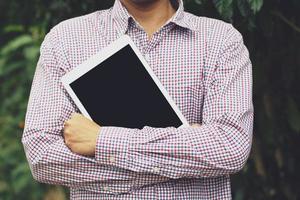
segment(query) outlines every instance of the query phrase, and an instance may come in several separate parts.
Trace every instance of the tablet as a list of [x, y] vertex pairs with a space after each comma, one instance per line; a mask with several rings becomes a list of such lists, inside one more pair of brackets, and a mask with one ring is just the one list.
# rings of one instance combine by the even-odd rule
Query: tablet
[[142, 55], [129, 36], [124, 35], [78, 66], [63, 76], [61, 80], [64, 87], [83, 115], [89, 118], [97, 123], [101, 126], [114, 126], [132, 128], [143, 128], [144, 126], [159, 127], [184, 127], [189, 125], [184, 116], [145, 60]]

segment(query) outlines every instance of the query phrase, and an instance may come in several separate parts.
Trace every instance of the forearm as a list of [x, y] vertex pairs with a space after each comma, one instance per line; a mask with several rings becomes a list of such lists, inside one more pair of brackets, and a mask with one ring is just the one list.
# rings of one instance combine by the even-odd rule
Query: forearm
[[128, 192], [133, 187], [137, 188], [138, 187], [154, 183], [165, 181], [165, 178], [150, 174], [146, 175], [140, 180], [141, 175], [129, 170], [97, 163], [93, 157], [87, 157], [72, 153], [66, 146], [61, 136], [46, 134], [42, 134], [42, 130], [25, 129], [25, 136], [22, 140], [26, 154], [33, 176], [37, 181], [50, 184], [61, 185], [74, 188], [78, 188], [98, 192], [108, 192], [102, 190], [106, 187], [112, 188], [112, 192], [117, 193], [121, 193]]
[[[115, 166], [140, 173], [151, 173], [170, 178], [195, 177], [210, 177], [227, 175], [239, 171], [243, 166], [248, 158], [251, 147], [252, 140], [253, 118], [252, 89], [252, 67], [247, 49], [243, 43], [242, 36], [234, 29], [230, 27], [218, 56], [218, 62], [209, 64], [212, 67], [207, 67], [205, 72], [206, 76], [203, 80], [203, 106], [193, 114], [201, 117], [201, 127], [195, 128], [191, 127], [185, 128], [153, 128], [147, 126], [140, 130], [115, 127], [102, 127], [98, 140], [95, 159], [99, 163], [111, 164]], [[115, 157], [113, 163], [109, 162], [111, 156]]]
[[[230, 125], [228, 120], [228, 125], [215, 123], [211, 124], [204, 124], [198, 128], [188, 127], [190, 128], [159, 128], [145, 127], [141, 130], [115, 127], [103, 127], [99, 137], [95, 158], [98, 163], [108, 164], [128, 170], [134, 171], [138, 173], [152, 173], [169, 178], [198, 177], [209, 177], [227, 175], [239, 171], [246, 162], [251, 146], [251, 127], [235, 127]], [[225, 132], [228, 130], [232, 132], [230, 136]], [[252, 111], [247, 114], [252, 115]]]
[[[41, 182], [71, 187], [75, 187], [87, 190], [92, 190], [96, 192], [101, 192], [101, 188], [107, 185], [121, 189], [116, 191], [125, 192], [131, 187], [136, 187], [135, 181], [138, 180], [139, 175], [131, 171], [96, 163], [94, 157], [81, 156], [72, 152], [66, 145], [63, 136], [63, 123], [69, 118], [72, 113], [76, 112], [76, 107], [68, 97], [60, 81], [63, 70], [59, 69], [65, 64], [55, 58], [54, 47], [51, 42], [53, 36], [53, 32], [47, 36], [41, 48], [41, 55], [35, 73], [29, 98], [25, 120], [25, 126], [22, 138], [22, 141], [27, 158], [33, 174], [34, 178]], [[160, 181], [152, 175], [148, 179]], [[147, 185], [147, 177], [145, 182]]]

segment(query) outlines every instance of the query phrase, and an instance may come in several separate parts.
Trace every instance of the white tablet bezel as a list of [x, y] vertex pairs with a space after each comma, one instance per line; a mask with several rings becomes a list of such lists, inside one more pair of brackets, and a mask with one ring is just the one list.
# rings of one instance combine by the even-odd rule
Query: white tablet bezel
[[105, 47], [100, 51], [79, 65], [69, 72], [62, 76], [61, 81], [66, 90], [74, 101], [83, 115], [87, 117], [92, 120], [92, 119], [87, 111], [84, 107], [79, 99], [76, 95], [73, 90], [70, 86], [71, 83], [101, 63], [107, 59], [115, 53], [124, 47], [130, 45], [133, 50], [136, 54], [151, 77], [162, 93], [182, 123], [181, 127], [185, 127], [189, 126], [188, 122], [179, 109], [172, 98], [170, 96], [155, 74], [142, 55], [136, 46], [128, 35], [123, 35], [118, 39], [113, 42], [106, 47]]

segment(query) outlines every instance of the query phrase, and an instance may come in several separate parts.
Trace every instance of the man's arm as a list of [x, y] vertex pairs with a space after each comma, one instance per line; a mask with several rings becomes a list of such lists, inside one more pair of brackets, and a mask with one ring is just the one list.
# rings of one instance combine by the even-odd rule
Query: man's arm
[[[22, 141], [31, 170], [34, 177], [37, 181], [51, 184], [64, 185], [70, 187], [83, 189], [98, 192], [109, 192], [100, 190], [105, 186], [109, 186], [114, 192], [127, 192], [130, 188], [159, 182], [166, 180], [166, 178], [150, 174], [146, 175], [138, 174], [132, 171], [110, 166], [96, 162], [94, 157], [83, 156], [73, 153], [66, 145], [63, 136], [63, 124], [71, 115], [75, 111], [75, 106], [66, 94], [61, 83], [60, 78], [63, 73], [61, 66], [63, 65], [57, 57], [55, 42], [58, 40], [54, 30], [46, 36], [41, 48], [41, 53], [34, 76], [27, 109], [25, 124]], [[136, 181], [139, 176], [143, 176], [143, 181]]]
[[247, 49], [244, 45], [242, 37], [234, 28], [230, 28], [219, 53], [219, 58], [215, 67], [211, 66], [210, 71], [206, 74], [212, 74], [205, 81], [205, 92], [203, 110], [203, 121], [201, 127], [195, 128], [191, 127], [185, 128], [154, 128], [146, 126], [142, 129], [133, 129], [118, 127], [102, 127], [97, 142], [95, 157], [96, 161], [101, 164], [110, 164], [125, 169], [141, 173], [152, 173], [170, 178], [195, 177], [209, 177], [227, 175], [239, 171], [245, 163], [248, 157], [250, 151], [252, 139], [253, 116], [252, 93], [252, 70]]

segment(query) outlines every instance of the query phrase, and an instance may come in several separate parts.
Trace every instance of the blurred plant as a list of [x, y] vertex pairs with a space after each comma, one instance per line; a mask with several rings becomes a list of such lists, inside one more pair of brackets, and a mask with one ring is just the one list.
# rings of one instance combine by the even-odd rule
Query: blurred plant
[[[23, 148], [20, 142], [22, 131], [24, 124], [24, 116], [26, 109], [29, 92], [35, 65], [39, 54], [39, 46], [41, 41], [44, 36], [44, 32], [38, 27], [30, 27], [27, 32], [22, 25], [7, 25], [4, 29], [2, 34], [11, 34], [15, 35], [0, 49], [0, 83], [1, 87], [0, 94], [1, 103], [0, 112], [0, 167], [0, 199], [21, 199], [24, 195], [28, 196], [28, 199], [40, 199], [44, 192], [40, 185], [33, 181], [27, 162], [24, 156]], [[36, 191], [29, 193], [26, 191]]]
[[[233, 176], [233, 200], [250, 199], [260, 200], [271, 199], [284, 199], [295, 200], [300, 198], [298, 187], [300, 183], [300, 173], [296, 173], [300, 166], [298, 147], [300, 143], [300, 86], [299, 82], [300, 72], [300, 12], [300, 0], [185, 0], [185, 9], [195, 14], [221, 19], [232, 23], [243, 34], [245, 42], [249, 50], [253, 66], [255, 115], [254, 138], [253, 150], [247, 164], [240, 174]], [[65, 199], [62, 188], [38, 184], [32, 178], [20, 140], [24, 123], [24, 118], [32, 79], [39, 53], [39, 47], [45, 34], [49, 29], [62, 20], [109, 7], [114, 3], [110, 0], [84, 0], [57, 0], [53, 1], [37, 0], [20, 1], [13, 0], [9, 1], [0, 1], [0, 57], [0, 153], [0, 200], [9, 199]]]

